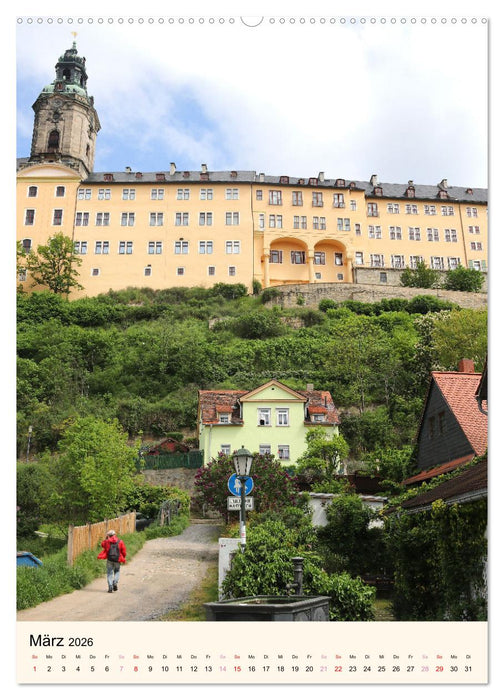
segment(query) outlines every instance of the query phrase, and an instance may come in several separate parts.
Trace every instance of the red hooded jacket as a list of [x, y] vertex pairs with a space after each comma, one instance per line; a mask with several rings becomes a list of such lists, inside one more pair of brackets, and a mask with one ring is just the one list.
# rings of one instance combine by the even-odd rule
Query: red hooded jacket
[[107, 559], [110, 543], [119, 542], [119, 563], [125, 563], [126, 559], [126, 548], [122, 540], [118, 540], [117, 536], [114, 536], [104, 539], [101, 544], [102, 550], [99, 554], [97, 558], [100, 559]]

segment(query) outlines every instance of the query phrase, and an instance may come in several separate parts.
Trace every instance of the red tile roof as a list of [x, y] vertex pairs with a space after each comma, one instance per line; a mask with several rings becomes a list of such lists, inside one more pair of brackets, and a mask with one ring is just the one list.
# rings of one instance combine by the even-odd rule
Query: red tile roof
[[219, 420], [218, 414], [227, 412], [231, 414], [231, 424], [241, 425], [243, 422], [240, 416], [239, 403], [239, 398], [249, 392], [233, 390], [217, 390], [213, 391], [199, 390], [199, 407], [201, 419], [204, 424], [217, 424]]
[[464, 472], [442, 483], [430, 490], [420, 494], [402, 503], [402, 508], [407, 509], [422, 509], [430, 506], [435, 500], [441, 499], [447, 502], [458, 502], [478, 497], [485, 497], [487, 494], [487, 459], [485, 458], [480, 462], [467, 468]]
[[474, 452], [468, 455], [445, 463], [428, 470], [425, 470], [415, 475], [408, 478], [401, 483], [404, 485], [410, 485], [415, 483], [429, 480], [436, 476], [450, 472], [471, 461], [475, 456]]
[[[218, 413], [231, 413], [231, 425], [242, 425], [243, 421], [240, 415], [240, 400], [251, 391], [229, 390], [199, 390], [199, 413], [203, 424], [218, 424]], [[339, 424], [339, 415], [335, 406], [330, 392], [324, 391], [311, 390], [294, 392], [306, 398], [308, 414], [321, 413], [326, 415], [324, 423]]]
[[[437, 385], [442, 394], [466, 436], [477, 456], [484, 454], [487, 449], [488, 439], [488, 417], [479, 410], [476, 394], [482, 375], [478, 373], [444, 372], [432, 372], [432, 379]], [[483, 400], [482, 407], [487, 410], [487, 402]]]

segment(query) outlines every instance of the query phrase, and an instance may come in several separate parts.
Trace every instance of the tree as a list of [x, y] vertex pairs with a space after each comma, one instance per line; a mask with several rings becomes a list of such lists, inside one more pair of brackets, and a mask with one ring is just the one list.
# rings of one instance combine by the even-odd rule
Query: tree
[[62, 233], [50, 237], [46, 245], [37, 245], [37, 253], [30, 251], [26, 257], [26, 268], [34, 280], [33, 286], [39, 284], [47, 287], [56, 294], [67, 294], [73, 289], [84, 289], [77, 281], [78, 273], [75, 268], [82, 264], [81, 258], [75, 254], [73, 240]]
[[332, 562], [333, 567], [338, 573], [346, 572], [353, 576], [374, 576], [384, 572], [386, 565], [384, 557], [384, 549], [382, 528], [371, 526], [372, 521], [376, 518], [376, 514], [372, 508], [363, 502], [357, 494], [340, 494], [326, 507], [327, 525], [320, 530], [320, 540], [333, 555]]
[[128, 501], [128, 495], [135, 487], [133, 476], [135, 471], [138, 449], [127, 445], [127, 436], [120, 427], [117, 421], [106, 421], [90, 416], [77, 419], [67, 427], [63, 437], [58, 444], [59, 455], [54, 462], [46, 456], [45, 459], [52, 462], [52, 470], [58, 485], [58, 491], [52, 494], [51, 501], [55, 519], [72, 523], [98, 521], [119, 515], [125, 508]]
[[407, 267], [401, 275], [400, 280], [402, 286], [423, 288], [427, 289], [430, 288], [437, 287], [439, 283], [439, 273], [435, 270], [428, 268], [424, 261], [419, 261], [415, 269]]
[[[254, 507], [256, 512], [263, 512], [267, 510], [277, 510], [296, 504], [299, 498], [296, 479], [289, 475], [282, 464], [272, 455], [255, 453], [250, 475], [254, 482]], [[222, 454], [216, 459], [212, 459], [209, 463], [198, 470], [195, 476], [196, 500], [227, 517], [227, 498], [230, 494], [228, 488], [228, 479], [235, 471], [232, 456]]]
[[488, 342], [487, 309], [465, 309], [455, 310], [446, 315], [439, 315], [434, 322], [432, 333], [433, 347], [443, 368], [450, 370], [457, 370], [458, 362], [463, 358], [468, 358], [474, 361], [476, 371], [482, 371], [487, 353]]
[[334, 479], [336, 475], [342, 471], [342, 460], [349, 454], [349, 449], [344, 437], [338, 434], [328, 435], [325, 429], [321, 427], [317, 427], [307, 430], [306, 440], [307, 446], [305, 451], [297, 462], [297, 472], [305, 479], [311, 483], [318, 482], [329, 482]]
[[448, 290], [471, 292], [480, 292], [484, 281], [484, 276], [482, 272], [476, 269], [466, 268], [459, 264], [457, 268], [447, 271], [445, 278], [444, 288]]

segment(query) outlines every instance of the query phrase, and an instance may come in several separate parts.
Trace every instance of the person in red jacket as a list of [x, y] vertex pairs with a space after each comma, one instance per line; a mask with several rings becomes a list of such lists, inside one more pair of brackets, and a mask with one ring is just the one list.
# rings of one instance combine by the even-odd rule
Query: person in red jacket
[[106, 535], [106, 539], [101, 542], [102, 551], [98, 554], [98, 559], [107, 560], [107, 574], [108, 592], [117, 591], [121, 563], [126, 563], [126, 548], [122, 540], [118, 539], [114, 530], [109, 530]]

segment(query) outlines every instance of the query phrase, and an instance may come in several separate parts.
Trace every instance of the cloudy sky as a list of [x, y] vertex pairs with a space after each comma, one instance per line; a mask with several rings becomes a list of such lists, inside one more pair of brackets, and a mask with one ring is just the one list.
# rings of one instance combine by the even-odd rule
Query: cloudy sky
[[[198, 169], [203, 162], [211, 169], [249, 169], [270, 174], [309, 177], [324, 171], [327, 177], [367, 179], [375, 172], [380, 181], [434, 184], [446, 177], [451, 185], [487, 187], [487, 124], [488, 24], [465, 15], [433, 19], [422, 16], [359, 16], [303, 15], [268, 15], [256, 26], [248, 26], [233, 13], [213, 17], [188, 14], [160, 19], [158, 15], [141, 17], [115, 16], [53, 16], [53, 21], [24, 18], [17, 23], [17, 156], [29, 156], [33, 119], [32, 105], [43, 86], [53, 82], [55, 62], [76, 36], [79, 54], [87, 57], [88, 93], [94, 97], [102, 128], [98, 135], [95, 170], [167, 170], [173, 160], [179, 169]], [[256, 24], [258, 18], [247, 18], [247, 25]]]

